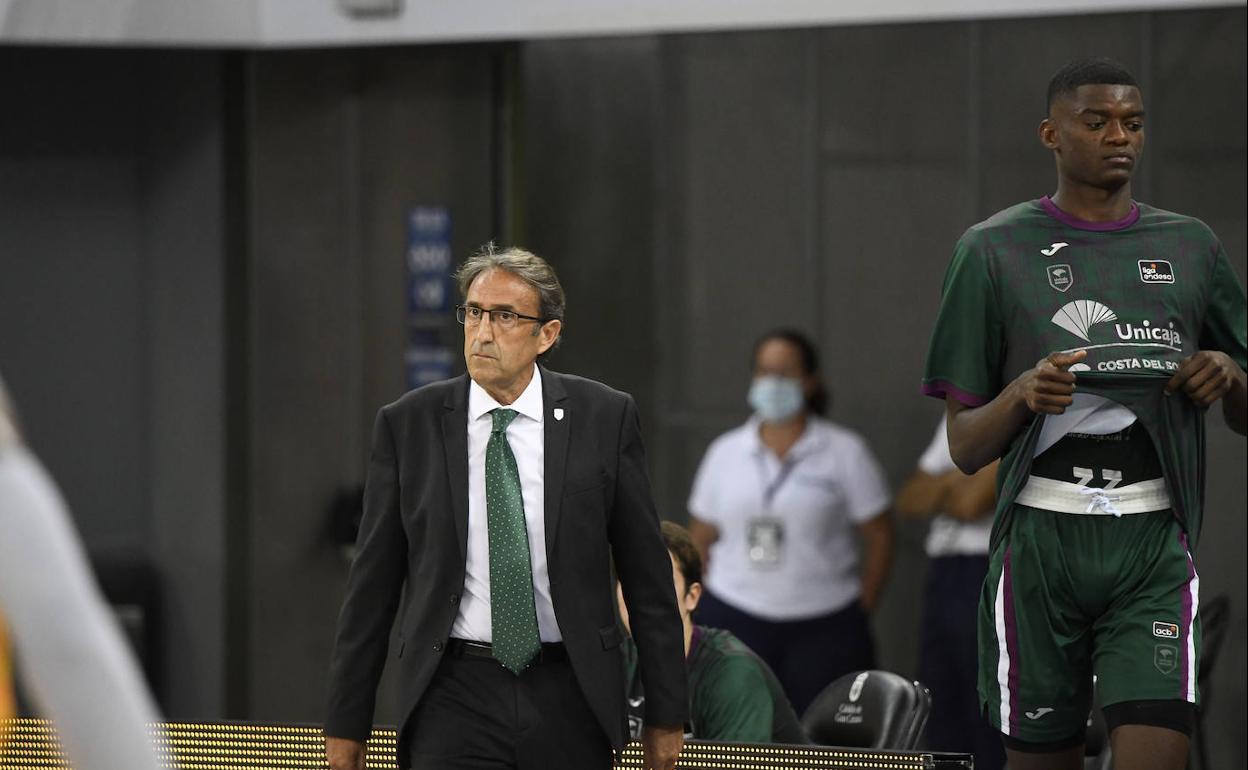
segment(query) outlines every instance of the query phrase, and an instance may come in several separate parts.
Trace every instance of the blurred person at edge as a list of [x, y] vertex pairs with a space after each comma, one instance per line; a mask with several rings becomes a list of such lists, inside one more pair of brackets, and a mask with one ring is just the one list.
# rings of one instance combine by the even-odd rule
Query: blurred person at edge
[[977, 690], [977, 614], [980, 591], [989, 566], [989, 545], [996, 499], [995, 485], [998, 462], [991, 463], [972, 475], [963, 474], [954, 463], [949, 450], [946, 422], [942, 415], [929, 445], [920, 457], [916, 469], [897, 494], [894, 508], [900, 516], [932, 517], [924, 548], [929, 559], [919, 629], [919, 680], [932, 691], [933, 704], [924, 746], [930, 750], [974, 753], [976, 770], [1001, 770], [1006, 759], [999, 735], [982, 715]]
[[[15, 416], [0, 380], [0, 533], [0, 605], [16, 656], [0, 655], [0, 667], [14, 658], [39, 708], [52, 720], [71, 763], [76, 770], [154, 770], [159, 767], [145, 725], [156, 720], [156, 711], [136, 663], [98, 590], [65, 505], [52, 480], [22, 442]], [[11, 691], [0, 694], [0, 706], [13, 703]], [[5, 748], [0, 743], [0, 766], [8, 767]], [[7, 687], [8, 667], [0, 673], [0, 687]]]
[[[707, 565], [705, 591], [696, 618], [700, 624], [729, 630], [773, 668], [797, 712], [802, 713], [825, 686], [846, 672], [874, 668], [874, 650], [868, 615], [877, 604], [893, 557], [893, 527], [889, 512], [890, 496], [882, 470], [861, 436], [824, 418], [829, 397], [819, 375], [817, 351], [806, 335], [781, 328], [762, 335], [753, 348], [753, 380], [747, 399], [754, 412], [746, 423], [713, 440], [701, 462], [689, 500], [690, 532]], [[862, 539], [861, 569], [855, 535]]]

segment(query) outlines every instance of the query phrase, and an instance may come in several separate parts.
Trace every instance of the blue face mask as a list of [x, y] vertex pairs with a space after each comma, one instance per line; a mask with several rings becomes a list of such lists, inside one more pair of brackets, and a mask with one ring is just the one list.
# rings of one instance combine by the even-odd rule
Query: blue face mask
[[805, 405], [801, 379], [772, 376], [761, 376], [754, 379], [749, 390], [748, 402], [755, 412], [764, 422], [773, 423], [785, 422], [799, 414]]

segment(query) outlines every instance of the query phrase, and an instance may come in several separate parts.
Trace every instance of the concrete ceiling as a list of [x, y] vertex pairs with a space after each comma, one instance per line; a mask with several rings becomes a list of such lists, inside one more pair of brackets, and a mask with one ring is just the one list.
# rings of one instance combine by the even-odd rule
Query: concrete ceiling
[[551, 0], [0, 0], [0, 44], [41, 44], [223, 48], [283, 48], [573, 37], [877, 23], [968, 18], [1053, 15], [1245, 5], [1221, 0], [900, 0]]

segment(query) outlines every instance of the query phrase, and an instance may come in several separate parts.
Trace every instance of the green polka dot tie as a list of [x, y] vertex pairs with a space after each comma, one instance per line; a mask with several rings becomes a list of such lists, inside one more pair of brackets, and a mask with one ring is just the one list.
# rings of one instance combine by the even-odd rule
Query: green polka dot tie
[[540, 645], [533, 588], [529, 546], [518, 467], [506, 436], [506, 430], [518, 413], [510, 409], [496, 409], [492, 411], [493, 427], [487, 446], [485, 467], [489, 544], [491, 621], [493, 656], [505, 667], [518, 674], [538, 653]]

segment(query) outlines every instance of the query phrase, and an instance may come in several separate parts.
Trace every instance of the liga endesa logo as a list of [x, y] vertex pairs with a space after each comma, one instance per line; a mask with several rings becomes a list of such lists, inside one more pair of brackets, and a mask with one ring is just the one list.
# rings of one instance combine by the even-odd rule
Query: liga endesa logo
[[1175, 281], [1173, 268], [1169, 262], [1164, 260], [1138, 260], [1138, 265], [1141, 282], [1148, 284], [1173, 284]]

